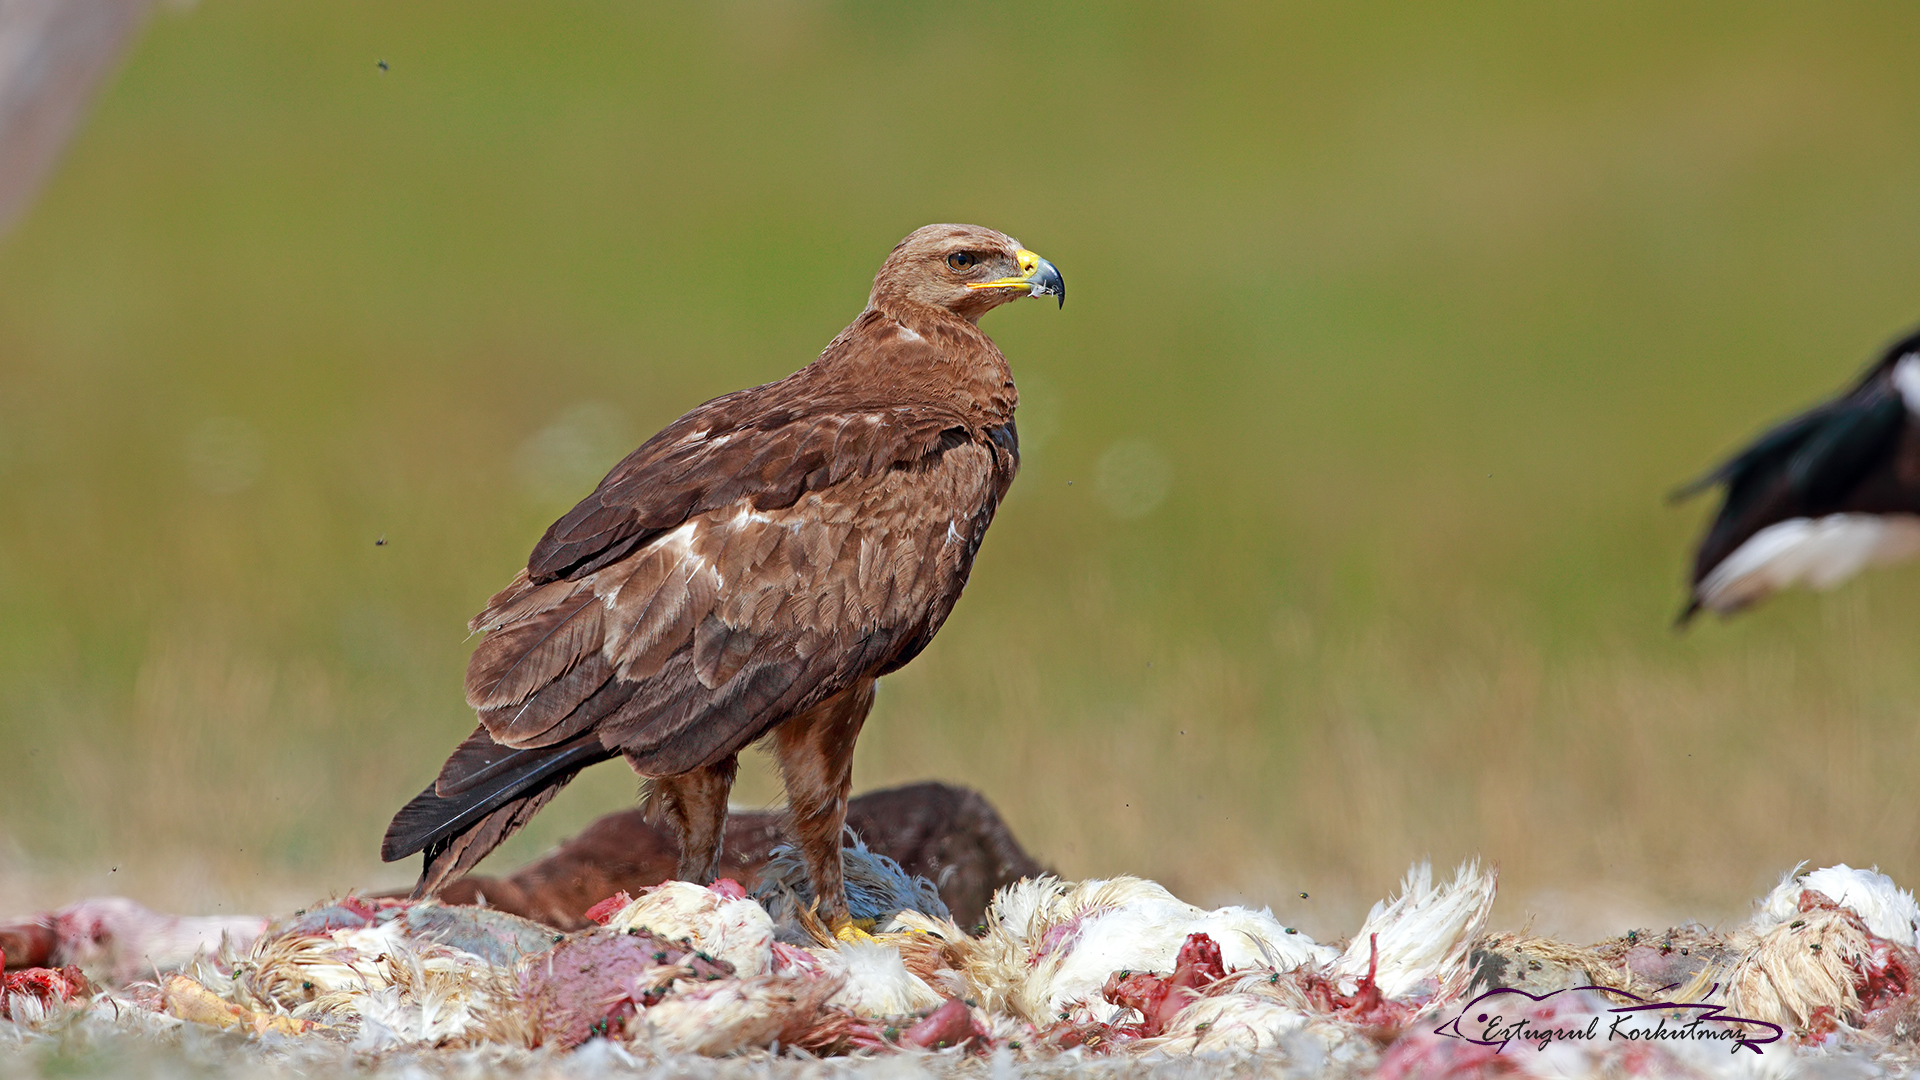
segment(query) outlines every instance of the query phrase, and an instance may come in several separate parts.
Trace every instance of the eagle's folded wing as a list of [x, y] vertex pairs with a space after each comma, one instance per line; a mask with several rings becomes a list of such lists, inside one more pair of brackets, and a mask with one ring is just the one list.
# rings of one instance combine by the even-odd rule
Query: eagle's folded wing
[[956, 600], [975, 549], [1014, 469], [1013, 450], [976, 435], [944, 410], [900, 407], [809, 414], [703, 431], [700, 409], [636, 452], [543, 538], [525, 571], [474, 622], [487, 633], [468, 666], [468, 697], [492, 738], [512, 748], [554, 745], [596, 728], [605, 744], [665, 775], [716, 761], [764, 733], [768, 725], [837, 691], [877, 666], [895, 667], [925, 644]]

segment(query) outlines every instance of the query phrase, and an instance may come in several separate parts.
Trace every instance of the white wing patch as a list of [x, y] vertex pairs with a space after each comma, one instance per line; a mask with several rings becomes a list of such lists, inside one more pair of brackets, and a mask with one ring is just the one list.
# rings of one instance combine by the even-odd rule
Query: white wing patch
[[[1794, 518], [1771, 525], [1755, 534], [1713, 569], [1701, 582], [1696, 593], [1703, 607], [1723, 613], [1739, 609], [1781, 589], [1802, 584], [1821, 590], [1832, 589], [1868, 567], [1890, 564], [1920, 553], [1920, 516], [1909, 514], [1878, 515], [1842, 513], [1816, 518]], [[1901, 364], [1916, 362], [1910, 357]]]
[[[696, 517], [662, 535], [643, 549], [642, 557], [663, 560], [675, 567], [674, 576], [683, 583], [690, 581], [703, 571], [711, 571], [717, 585], [723, 585], [717, 570], [710, 570], [708, 559], [695, 550], [697, 535], [703, 525], [708, 523]], [[614, 610], [621, 599], [621, 590], [618, 584], [601, 592], [601, 601], [608, 610]], [[627, 579], [623, 576], [617, 580], [622, 583]]]
[[1892, 382], [1910, 413], [1920, 417], [1920, 353], [1905, 355], [1895, 364], [1892, 374]]
[[678, 448], [687, 448], [706, 441], [713, 446], [722, 446], [734, 439], [740, 433], [730, 432], [715, 436], [710, 428], [702, 428], [678, 438], [673, 445]]

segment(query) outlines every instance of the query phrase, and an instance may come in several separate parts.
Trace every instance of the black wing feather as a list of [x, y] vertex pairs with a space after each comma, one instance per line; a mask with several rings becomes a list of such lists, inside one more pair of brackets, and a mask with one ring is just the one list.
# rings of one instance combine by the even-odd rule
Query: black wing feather
[[[1909, 408], [1891, 379], [1896, 363], [1920, 349], [1920, 331], [1891, 345], [1848, 392], [1773, 427], [1707, 474], [1674, 493], [1676, 499], [1689, 497], [1716, 485], [1725, 485], [1724, 499], [1696, 552], [1691, 582], [1696, 588], [1720, 563], [1761, 530], [1785, 520], [1853, 510], [1884, 511], [1875, 492], [1884, 485], [1908, 435]], [[1682, 623], [1699, 607], [1697, 594], [1681, 617]]]
[[557, 746], [517, 750], [495, 743], [483, 728], [477, 728], [449, 757], [436, 784], [427, 787], [395, 815], [382, 841], [382, 859], [391, 862], [422, 850], [466, 830], [503, 805], [526, 795], [530, 790], [558, 786], [580, 769], [614, 756], [591, 731]]

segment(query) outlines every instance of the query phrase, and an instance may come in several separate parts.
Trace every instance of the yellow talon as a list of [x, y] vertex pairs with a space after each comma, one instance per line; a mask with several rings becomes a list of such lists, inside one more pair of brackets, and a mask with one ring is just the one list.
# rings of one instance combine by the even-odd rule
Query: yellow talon
[[876, 940], [871, 932], [876, 923], [874, 919], [850, 919], [832, 929], [834, 937], [843, 942], [866, 941], [870, 942]]

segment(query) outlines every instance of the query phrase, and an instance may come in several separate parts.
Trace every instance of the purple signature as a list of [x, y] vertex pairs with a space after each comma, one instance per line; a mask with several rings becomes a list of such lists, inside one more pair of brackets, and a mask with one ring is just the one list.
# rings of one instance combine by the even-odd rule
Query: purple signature
[[[1728, 1042], [1732, 1053], [1744, 1047], [1760, 1054], [1763, 1046], [1782, 1039], [1784, 1028], [1773, 1023], [1725, 1014], [1724, 1006], [1693, 1002], [1670, 1002], [1647, 999], [1619, 989], [1599, 986], [1582, 986], [1535, 995], [1513, 988], [1492, 989], [1469, 1002], [1458, 1017], [1433, 1030], [1437, 1034], [1503, 1050], [1515, 1039], [1544, 1051], [1553, 1042]], [[1612, 1020], [1603, 1027], [1601, 1014], [1591, 1014], [1584, 1025], [1533, 1014], [1532, 1008], [1562, 993], [1588, 991], [1629, 1002], [1605, 1010]], [[1643, 1013], [1692, 1013], [1690, 1020], [1660, 1015], [1651, 1027]], [[1501, 1008], [1520, 1005], [1520, 1013], [1510, 1016]], [[1502, 1002], [1509, 994], [1526, 1000]]]

